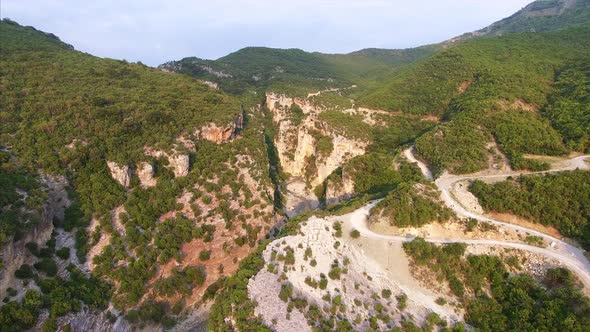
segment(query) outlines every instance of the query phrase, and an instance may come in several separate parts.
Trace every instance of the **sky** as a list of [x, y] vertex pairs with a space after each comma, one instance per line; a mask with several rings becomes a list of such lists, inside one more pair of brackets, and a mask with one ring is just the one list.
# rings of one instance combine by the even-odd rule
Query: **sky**
[[346, 53], [369, 47], [384, 48], [408, 48], [442, 41], [464, 33], [482, 28], [519, 10], [533, 0], [284, 0], [103, 0], [99, 1], [79, 0], [0, 0], [0, 16], [55, 34], [78, 50], [99, 56], [126, 60], [156, 66], [167, 61], [193, 56], [208, 59], [216, 59], [247, 46], [261, 46], [281, 48], [295, 48], [326, 53]]

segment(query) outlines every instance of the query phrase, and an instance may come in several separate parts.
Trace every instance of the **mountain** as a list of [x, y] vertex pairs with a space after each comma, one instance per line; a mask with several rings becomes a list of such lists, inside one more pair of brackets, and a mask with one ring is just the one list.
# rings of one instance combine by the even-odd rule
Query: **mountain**
[[522, 32], [538, 32], [549, 31], [586, 24], [590, 19], [590, 1], [586, 0], [542, 0], [533, 2], [514, 14], [487, 27], [473, 33], [476, 35], [486, 35], [497, 36], [509, 33]]
[[405, 49], [381, 49], [369, 48], [346, 54], [332, 54], [310, 53], [297, 49], [284, 50], [261, 47], [248, 47], [216, 60], [205, 60], [193, 57], [168, 62], [159, 66], [162, 69], [184, 73], [207, 81], [230, 93], [238, 94], [259, 88], [301, 96], [313, 91], [331, 88], [340, 88], [358, 84], [359, 90], [370, 89], [388, 77], [394, 76], [401, 68], [412, 64], [437, 52], [474, 38], [496, 36], [520, 32], [536, 32], [551, 31], [586, 24], [590, 19], [590, 0], [541, 0], [533, 2], [518, 12], [485, 28], [472, 32], [435, 44]]
[[[274, 186], [269, 173], [269, 148], [265, 143], [263, 109], [211, 88], [188, 76], [167, 73], [138, 64], [96, 57], [76, 51], [52, 35], [4, 19], [0, 24], [0, 65], [2, 93], [0, 114], [1, 182], [0, 219], [3, 260], [0, 293], [7, 303], [0, 310], [0, 330], [31, 329], [42, 312], [51, 312], [47, 329], [65, 316], [73, 330], [93, 329], [114, 319], [106, 308], [111, 302], [120, 322], [168, 324], [162, 310], [175, 305], [180, 310], [199, 302], [210, 286], [236, 270], [240, 261], [275, 226]], [[70, 314], [80, 310], [83, 305], [91, 310], [76, 320]]]
[[[430, 114], [442, 117], [445, 123], [417, 141], [418, 152], [433, 165], [440, 169], [449, 169], [462, 172], [473, 172], [485, 166], [488, 158], [485, 146], [493, 137], [512, 161], [512, 167], [525, 167], [520, 158], [521, 154], [561, 154], [565, 152], [560, 139], [539, 113], [545, 109], [555, 76], [570, 64], [587, 58], [590, 27], [586, 26], [544, 33], [514, 34], [502, 37], [474, 39], [440, 52], [398, 75], [374, 91], [358, 99], [356, 103], [370, 107], [407, 113]], [[511, 123], [521, 129], [501, 130], [497, 121]], [[497, 113], [512, 109], [522, 111], [515, 113]], [[522, 126], [526, 123], [532, 126], [526, 129]]]
[[218, 85], [222, 90], [236, 94], [240, 94], [247, 90], [268, 89], [285, 92], [294, 95], [304, 95], [312, 91], [338, 87], [343, 88], [361, 82], [371, 80], [375, 77], [384, 77], [395, 72], [396, 68], [405, 64], [410, 63], [430, 53], [429, 48], [404, 50], [389, 50], [385, 52], [374, 50], [365, 50], [345, 55], [310, 53], [297, 49], [276, 49], [260, 47], [248, 47], [216, 60], [205, 60], [193, 57], [185, 58], [181, 60], [168, 62], [158, 67], [162, 69], [187, 74]]
[[[0, 289], [0, 331], [18, 330], [200, 330], [226, 331], [359, 330], [465, 330], [465, 324], [480, 330], [583, 330], [590, 318], [590, 302], [583, 294], [576, 276], [584, 283], [584, 265], [573, 272], [553, 261], [558, 257], [578, 263], [590, 242], [588, 171], [580, 170], [555, 175], [513, 178], [520, 171], [561, 170], [566, 164], [584, 168], [582, 157], [566, 159], [590, 151], [589, 81], [590, 69], [590, 22], [587, 18], [588, 1], [536, 1], [514, 15], [487, 28], [446, 42], [404, 50], [366, 49], [348, 54], [309, 53], [298, 49], [246, 48], [216, 60], [188, 58], [154, 67], [97, 57], [77, 51], [54, 35], [5, 19], [0, 22]], [[491, 174], [507, 180], [492, 185], [476, 180]], [[518, 221], [518, 226], [487, 222], [498, 217]], [[438, 245], [427, 238], [449, 238], [458, 243]], [[473, 243], [481, 238], [494, 244], [493, 248]], [[578, 241], [582, 247], [563, 240], [563, 235]]]

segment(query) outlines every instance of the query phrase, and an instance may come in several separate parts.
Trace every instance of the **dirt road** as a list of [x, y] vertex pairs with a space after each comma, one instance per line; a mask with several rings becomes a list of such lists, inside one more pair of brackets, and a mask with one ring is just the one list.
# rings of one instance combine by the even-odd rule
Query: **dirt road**
[[[548, 171], [531, 173], [517, 172], [495, 175], [467, 175], [463, 176], [444, 174], [434, 182], [441, 192], [441, 197], [445, 204], [455, 212], [459, 217], [468, 218], [473, 218], [479, 221], [489, 223], [500, 227], [522, 232], [522, 233], [540, 237], [550, 244], [548, 248], [537, 247], [521, 243], [495, 240], [471, 240], [447, 238], [427, 238], [427, 242], [440, 243], [462, 243], [474, 245], [499, 246], [523, 250], [557, 259], [576, 273], [584, 284], [587, 291], [590, 290], [590, 262], [584, 255], [584, 251], [555, 237], [525, 227], [494, 220], [483, 215], [471, 212], [464, 208], [449, 192], [454, 183], [461, 181], [489, 178], [502, 180], [512, 176], [518, 176], [524, 174], [540, 174], [579, 169], [589, 169], [590, 167], [584, 160], [590, 156], [579, 156], [565, 161], [559, 166]], [[371, 209], [379, 201], [373, 201], [350, 215], [350, 222], [363, 236], [371, 238], [395, 241], [410, 241], [414, 238], [397, 236], [392, 236], [374, 233], [367, 226], [367, 218]], [[409, 161], [417, 163], [426, 178], [432, 179], [432, 174], [426, 165], [415, 158], [413, 154], [413, 149], [409, 149], [403, 152]]]

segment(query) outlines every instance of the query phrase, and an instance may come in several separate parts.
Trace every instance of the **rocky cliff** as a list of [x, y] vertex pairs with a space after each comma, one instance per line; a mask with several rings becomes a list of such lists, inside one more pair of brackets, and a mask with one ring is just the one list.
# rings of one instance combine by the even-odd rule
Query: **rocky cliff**
[[130, 169], [128, 165], [120, 165], [112, 161], [107, 161], [107, 165], [114, 180], [118, 182], [126, 188], [129, 188], [131, 181], [131, 174]]
[[[283, 95], [266, 93], [266, 104], [278, 129], [278, 133], [274, 141], [283, 170], [290, 176], [287, 186], [285, 206], [289, 215], [294, 215], [300, 211], [318, 205], [317, 199], [313, 193], [314, 188], [324, 182], [333, 171], [354, 157], [365, 153], [368, 142], [347, 137], [330, 129], [318, 116], [324, 109], [314, 105], [306, 98], [293, 98]], [[352, 192], [349, 184], [345, 190]], [[301, 183], [305, 184], [302, 189]]]
[[326, 191], [325, 196], [326, 204], [336, 204], [346, 199], [351, 198], [354, 194], [354, 181], [351, 176], [350, 176], [346, 166], [342, 166], [341, 173], [336, 177], [328, 178], [326, 182]]
[[7, 243], [2, 250], [2, 256], [3, 266], [0, 272], [0, 298], [5, 298], [8, 287], [18, 290], [17, 298], [23, 295], [26, 290], [24, 283], [19, 279], [15, 279], [15, 272], [23, 264], [28, 264], [32, 265], [37, 260], [25, 246], [28, 243], [35, 243], [39, 247], [43, 247], [50, 238], [54, 229], [53, 222], [54, 218], [63, 219], [65, 208], [70, 204], [65, 189], [67, 182], [65, 178], [61, 176], [49, 176], [43, 175], [40, 177], [47, 198], [43, 205], [39, 221], [31, 230], [27, 232], [19, 239], [15, 241], [14, 239]]
[[140, 185], [144, 188], [146, 188], [154, 186], [157, 184], [157, 180], [154, 177], [155, 172], [152, 164], [147, 162], [142, 162], [138, 164], [137, 169], [137, 175], [140, 182]]
[[219, 127], [216, 123], [210, 123], [202, 128], [196, 132], [197, 137], [214, 142], [217, 144], [228, 142], [236, 138], [243, 129], [244, 121], [243, 112], [240, 112], [234, 119], [231, 123], [223, 127]]

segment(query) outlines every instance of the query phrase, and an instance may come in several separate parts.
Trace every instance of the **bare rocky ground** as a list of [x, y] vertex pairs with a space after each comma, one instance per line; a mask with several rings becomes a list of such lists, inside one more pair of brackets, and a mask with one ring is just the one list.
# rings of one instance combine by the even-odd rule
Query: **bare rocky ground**
[[286, 213], [289, 217], [293, 217], [302, 212], [308, 210], [313, 210], [319, 207], [319, 200], [306, 187], [305, 179], [297, 178], [293, 178], [286, 184], [285, 201], [285, 209]]
[[473, 228], [469, 228], [466, 221], [457, 219], [442, 223], [435, 222], [419, 227], [414, 227], [400, 228], [389, 224], [389, 221], [383, 219], [371, 224], [370, 223], [369, 228], [376, 233], [411, 238], [417, 237], [428, 238], [437, 238], [442, 239], [446, 238], [458, 240], [462, 239], [466, 240], [481, 239], [520, 242], [526, 237], [526, 233], [500, 227], [493, 226], [483, 223], [476, 224]]
[[[412, 276], [407, 259], [400, 242], [382, 241], [364, 238], [352, 239], [349, 235], [351, 228], [349, 221], [350, 215], [322, 219], [313, 217], [303, 224], [299, 234], [274, 241], [268, 246], [263, 255], [267, 264], [250, 282], [248, 286], [250, 297], [258, 303], [256, 314], [261, 316], [265, 323], [277, 331], [310, 331], [304, 313], [297, 309], [288, 312], [288, 303], [281, 300], [279, 296], [281, 285], [288, 284], [293, 285], [293, 298], [305, 298], [309, 304], [315, 304], [329, 312], [334, 309], [335, 297], [339, 296], [339, 301], [344, 305], [337, 310], [351, 321], [357, 330], [365, 330], [369, 328], [368, 320], [380, 312], [390, 318], [386, 321], [378, 321], [381, 330], [393, 327], [403, 320], [411, 320], [420, 326], [430, 312], [435, 312], [448, 321], [456, 321], [463, 315], [450, 306], [441, 306], [435, 303], [437, 297], [430, 291], [420, 286], [419, 281]], [[339, 279], [333, 279], [329, 273], [335, 265], [344, 270]], [[400, 310], [396, 297], [408, 295], [407, 308]], [[328, 286], [323, 290], [312, 284], [320, 281], [324, 273]], [[339, 237], [334, 228], [335, 223], [342, 223], [342, 233]], [[288, 256], [289, 251], [293, 253], [294, 263], [290, 264], [283, 258]], [[381, 295], [383, 290], [390, 290], [392, 296], [385, 298]]]

